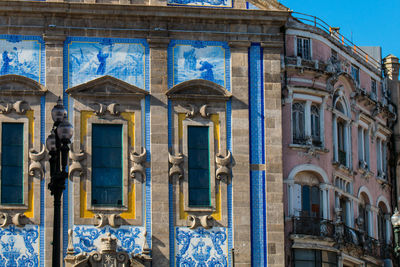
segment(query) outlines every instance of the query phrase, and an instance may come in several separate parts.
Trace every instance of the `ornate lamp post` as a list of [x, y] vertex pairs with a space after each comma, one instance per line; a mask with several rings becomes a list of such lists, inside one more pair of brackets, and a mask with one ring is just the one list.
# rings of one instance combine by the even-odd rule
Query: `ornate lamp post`
[[394, 213], [391, 218], [391, 222], [393, 226], [395, 246], [394, 251], [397, 258], [400, 254], [400, 214], [396, 207], [395, 212], [395, 213]]
[[54, 197], [54, 211], [53, 234], [52, 267], [60, 267], [60, 234], [61, 198], [63, 191], [65, 188], [65, 180], [67, 179], [68, 175], [66, 170], [68, 159], [69, 146], [73, 133], [72, 125], [68, 122], [66, 110], [65, 110], [60, 97], [59, 96], [57, 103], [51, 111], [52, 118], [54, 122], [51, 132], [46, 141], [46, 146], [50, 155], [49, 163], [50, 161], [50, 173], [51, 179], [48, 187]]

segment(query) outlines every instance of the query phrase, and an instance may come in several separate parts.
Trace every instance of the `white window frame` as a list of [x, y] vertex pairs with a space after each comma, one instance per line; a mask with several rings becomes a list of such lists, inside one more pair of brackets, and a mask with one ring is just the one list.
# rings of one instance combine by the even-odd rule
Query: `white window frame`
[[[321, 97], [303, 94], [293, 93], [293, 99], [291, 107], [296, 103], [302, 103], [304, 107], [304, 130], [305, 140], [309, 140], [305, 145], [312, 145], [312, 141], [311, 116], [311, 107], [314, 105], [318, 107], [319, 111], [319, 133], [321, 145], [316, 147], [324, 147], [324, 103]], [[293, 139], [294, 135], [293, 122], [293, 107], [291, 110], [291, 143], [295, 145], [299, 145], [300, 144], [295, 144]]]
[[351, 156], [352, 152], [351, 141], [351, 119], [348, 114], [345, 114], [340, 111], [336, 109], [336, 104], [340, 101], [346, 110], [344, 111], [348, 112], [348, 105], [347, 105], [342, 92], [339, 92], [339, 95], [336, 100], [333, 104], [333, 112], [332, 110], [333, 118], [333, 140], [334, 162], [339, 164], [339, 154], [338, 131], [338, 124], [337, 120], [340, 119], [344, 121], [344, 149], [346, 153], [346, 163], [344, 166], [350, 169], [352, 168], [352, 160]]
[[[307, 37], [297, 36], [296, 36], [294, 44], [294, 48], [295, 56], [307, 60], [312, 60], [313, 57], [312, 52], [312, 39]], [[304, 55], [299, 55], [298, 50], [298, 41], [301, 40], [302, 46], [303, 47], [302, 54], [304, 54], [304, 41], [307, 40], [308, 40], [309, 44], [309, 56], [308, 58], [303, 56]]]
[[362, 123], [359, 123], [358, 132], [358, 150], [359, 168], [367, 170], [370, 170], [370, 138], [369, 129], [367, 125]]
[[[350, 73], [351, 71], [351, 76], [354, 80], [358, 87], [359, 85], [360, 87], [360, 68], [358, 66], [351, 64]], [[353, 70], [357, 71], [357, 74], [355, 74], [354, 75]]]

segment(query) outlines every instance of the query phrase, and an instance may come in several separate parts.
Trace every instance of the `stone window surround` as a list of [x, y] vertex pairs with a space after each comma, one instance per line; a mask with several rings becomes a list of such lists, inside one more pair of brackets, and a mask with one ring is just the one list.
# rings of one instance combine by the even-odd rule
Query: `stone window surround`
[[[87, 187], [86, 194], [87, 192], [87, 209], [91, 211], [118, 211], [122, 212], [128, 210], [128, 191], [129, 179], [128, 175], [129, 165], [128, 158], [129, 160], [128, 147], [129, 147], [128, 140], [128, 122], [119, 118], [107, 117], [100, 118], [96, 116], [88, 119], [86, 142], [87, 160], [86, 177], [88, 178], [86, 183]], [[122, 125], [122, 140], [123, 138], [122, 147], [122, 206], [116, 206], [112, 207], [106, 206], [97, 206], [92, 204], [92, 155], [92, 125], [95, 124]]]
[[[215, 189], [215, 179], [216, 181], [215, 172], [215, 160], [214, 160], [216, 153], [214, 141], [214, 126], [212, 121], [207, 119], [199, 118], [194, 118], [192, 119], [185, 119], [183, 122], [183, 135], [182, 142], [183, 154], [187, 156], [184, 157], [184, 177], [183, 181], [184, 207], [184, 212], [198, 211], [213, 212], [216, 210]], [[188, 130], [188, 126], [208, 126], [209, 130], [209, 146], [210, 164], [210, 168], [209, 170], [210, 174], [209, 179], [210, 177], [210, 191], [211, 199], [209, 207], [189, 207], [189, 199], [188, 166], [188, 138], [187, 134]]]
[[371, 126], [366, 123], [365, 122], [360, 120], [358, 123], [358, 129], [357, 127], [358, 137], [358, 159], [359, 161], [358, 168], [364, 169], [369, 171], [371, 170], [370, 157], [370, 153], [371, 147], [370, 149], [371, 133]]

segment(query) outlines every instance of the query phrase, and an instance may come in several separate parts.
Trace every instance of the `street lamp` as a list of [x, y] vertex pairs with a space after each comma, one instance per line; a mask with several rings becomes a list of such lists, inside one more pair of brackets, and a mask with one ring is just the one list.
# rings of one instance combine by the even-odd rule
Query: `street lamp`
[[400, 253], [400, 214], [396, 207], [395, 212], [391, 218], [391, 222], [393, 226], [395, 246], [394, 251], [396, 255], [396, 257], [398, 257]]
[[50, 161], [50, 174], [51, 178], [48, 188], [53, 196], [54, 194], [54, 211], [53, 234], [52, 267], [60, 267], [60, 242], [61, 198], [63, 191], [65, 188], [65, 181], [68, 176], [66, 169], [68, 160], [69, 144], [73, 134], [73, 130], [72, 125], [68, 122], [66, 110], [65, 110], [61, 99], [59, 96], [57, 103], [51, 111], [52, 118], [54, 122], [51, 132], [46, 141], [46, 146], [50, 155], [49, 163]]

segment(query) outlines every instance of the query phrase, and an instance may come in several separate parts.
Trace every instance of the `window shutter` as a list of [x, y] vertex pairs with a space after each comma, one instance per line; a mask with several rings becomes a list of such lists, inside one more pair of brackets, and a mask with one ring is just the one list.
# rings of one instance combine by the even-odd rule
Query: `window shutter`
[[118, 206], [122, 205], [122, 129], [122, 125], [118, 124], [93, 124], [92, 128], [92, 201], [93, 205]]
[[294, 216], [300, 216], [301, 206], [302, 201], [301, 194], [301, 185], [297, 184], [294, 184], [293, 192], [294, 206], [293, 204], [294, 210]]
[[1, 176], [1, 204], [23, 204], [23, 146], [24, 142], [23, 133], [23, 123], [2, 123], [2, 131]]

